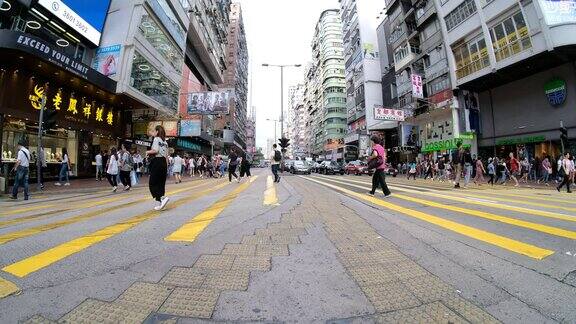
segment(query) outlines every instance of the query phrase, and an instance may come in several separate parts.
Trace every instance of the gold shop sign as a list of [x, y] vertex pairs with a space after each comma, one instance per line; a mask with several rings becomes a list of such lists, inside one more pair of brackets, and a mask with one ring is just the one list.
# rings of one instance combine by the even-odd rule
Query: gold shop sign
[[45, 109], [62, 110], [66, 112], [66, 119], [71, 119], [86, 122], [93, 120], [97, 122], [113, 126], [115, 121], [115, 116], [112, 108], [107, 108], [102, 104], [95, 101], [86, 100], [85, 97], [79, 98], [75, 97], [73, 93], [65, 96], [61, 88], [50, 97], [44, 86], [39, 85], [35, 85], [32, 92], [29, 96], [29, 100], [32, 108], [40, 111], [42, 103], [42, 97], [46, 95], [47, 101]]

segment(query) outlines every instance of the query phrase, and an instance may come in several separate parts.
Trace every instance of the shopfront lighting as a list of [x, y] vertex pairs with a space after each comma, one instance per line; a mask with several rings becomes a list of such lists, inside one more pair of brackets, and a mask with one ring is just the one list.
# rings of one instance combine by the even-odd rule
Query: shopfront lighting
[[66, 30], [59, 25], [53, 21], [49, 21], [51, 22], [49, 23], [58, 29], [63, 32], [66, 32]]
[[35, 30], [40, 29], [41, 25], [40, 23], [34, 20], [29, 20], [31, 21], [27, 21], [26, 26], [31, 29]]
[[67, 40], [63, 39], [58, 39], [56, 42], [57, 45], [61, 47], [68, 47], [70, 43]]
[[147, 72], [145, 71], [150, 71], [150, 69], [151, 69], [149, 65], [145, 64], [141, 64], [137, 66], [139, 67], [138, 68], [142, 71]]
[[11, 8], [11, 4], [7, 0], [3, 0], [2, 4], [0, 6], [0, 11], [9, 11]]
[[48, 18], [44, 15], [34, 8], [32, 8], [31, 11], [36, 15], [44, 19], [44, 20], [48, 20]]
[[161, 83], [162, 86], [167, 87], [171, 85], [169, 83], [164, 81], [164, 82]]
[[66, 31], [66, 35], [78, 43], [80, 43], [80, 40], [74, 36], [67, 32]]

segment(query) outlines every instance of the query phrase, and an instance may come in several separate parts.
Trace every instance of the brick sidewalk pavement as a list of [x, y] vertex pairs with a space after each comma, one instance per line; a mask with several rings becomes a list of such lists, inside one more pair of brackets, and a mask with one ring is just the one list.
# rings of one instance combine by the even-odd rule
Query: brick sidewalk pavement
[[[295, 179], [291, 182], [302, 197], [301, 203], [287, 213], [283, 214], [279, 222], [268, 223], [265, 228], [255, 228], [252, 235], [245, 235], [239, 243], [227, 243], [219, 254], [201, 255], [191, 267], [175, 267], [166, 273], [159, 282], [136, 282], [112, 302], [88, 299], [61, 318], [60, 323], [122, 322], [129, 323], [168, 321], [176, 322], [178, 318], [212, 319], [221, 291], [247, 291], [250, 284], [252, 271], [272, 271], [272, 257], [291, 255], [290, 245], [301, 244], [300, 236], [307, 235], [311, 227], [323, 228], [326, 235], [338, 251], [337, 256], [346, 271], [373, 305], [375, 313], [360, 317], [357, 321], [368, 322], [401, 323], [427, 322], [444, 323], [497, 323], [496, 319], [472, 303], [459, 296], [456, 290], [403, 254], [389, 241], [381, 237], [371, 226], [352, 210], [343, 205], [338, 195], [325, 191], [314, 190], [300, 179]], [[26, 323], [54, 323], [40, 316], [35, 316]], [[335, 320], [326, 314], [326, 320]], [[306, 246], [313, 250], [316, 246]]]

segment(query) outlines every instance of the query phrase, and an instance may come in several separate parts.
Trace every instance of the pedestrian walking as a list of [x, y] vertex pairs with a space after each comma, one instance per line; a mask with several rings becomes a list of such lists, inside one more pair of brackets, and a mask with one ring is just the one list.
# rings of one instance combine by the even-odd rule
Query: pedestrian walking
[[220, 177], [223, 177], [226, 171], [227, 163], [226, 164], [222, 158], [221, 157], [221, 162], [219, 166], [219, 169]]
[[496, 174], [495, 159], [490, 158], [488, 162], [488, 175], [490, 179], [489, 178], [488, 184], [494, 185], [495, 176]]
[[372, 145], [372, 154], [369, 159], [369, 166], [375, 168], [374, 173], [372, 179], [372, 188], [369, 194], [374, 195], [379, 186], [383, 191], [384, 197], [387, 198], [391, 196], [391, 193], [387, 185], [385, 180], [386, 158], [386, 151], [382, 145], [382, 141], [378, 135], [374, 135], [371, 137]]
[[118, 185], [117, 182], [117, 177], [119, 173], [119, 166], [116, 148], [111, 148], [110, 155], [108, 160], [107, 169], [107, 177], [108, 181], [112, 187], [112, 191], [116, 193]]
[[481, 156], [476, 159], [475, 165], [476, 163], [476, 173], [474, 179], [474, 183], [479, 186], [480, 186], [483, 181], [484, 183], [484, 176], [483, 176], [486, 171], [482, 162]]
[[68, 186], [70, 185], [69, 180], [69, 170], [71, 170], [69, 158], [66, 148], [62, 148], [62, 155], [60, 163], [59, 182], [54, 183], [57, 186], [61, 186], [64, 179], [67, 179], [63, 186]]
[[574, 184], [575, 177], [576, 175], [576, 171], [574, 159], [574, 156], [571, 156], [570, 159], [569, 170], [570, 168], [570, 183], [573, 184]]
[[541, 164], [541, 169], [542, 177], [537, 181], [538, 185], [540, 182], [544, 182], [546, 186], [550, 186], [549, 185], [548, 181], [550, 176], [553, 172], [552, 166], [548, 157], [545, 157]]
[[444, 159], [444, 157], [441, 157], [438, 159], [437, 166], [438, 171], [437, 176], [438, 176], [437, 178], [439, 182], [444, 182], [446, 178], [445, 177], [445, 171], [446, 167]]
[[40, 147], [40, 156], [39, 158], [41, 165], [39, 177], [40, 186], [41, 190], [44, 190], [44, 172], [46, 171], [47, 167], [47, 162], [44, 147], [42, 144]]
[[500, 175], [500, 179], [498, 183], [498, 184], [503, 185], [505, 185], [507, 181], [507, 176], [509, 175], [509, 171], [508, 168], [504, 159], [503, 159], [499, 162], [498, 166], [497, 171]]
[[96, 181], [101, 181], [102, 179], [103, 170], [103, 166], [102, 153], [101, 152], [97, 152], [99, 153], [95, 156], [96, 174]]
[[566, 186], [568, 194], [569, 193], [571, 193], [570, 184], [570, 178], [572, 171], [570, 156], [569, 152], [565, 152], [563, 160], [562, 158], [561, 166], [559, 170], [559, 176], [562, 177], [562, 181], [556, 188], [558, 192], [560, 192], [562, 187]]
[[250, 178], [251, 176], [250, 168], [251, 164], [245, 153], [240, 163], [240, 180], [245, 177]]
[[236, 173], [236, 169], [238, 165], [239, 161], [239, 158], [236, 152], [235, 148], [231, 148], [231, 151], [229, 155], [228, 168], [229, 183], [230, 182], [232, 182], [232, 177], [234, 177], [240, 183], [240, 179]]
[[465, 149], [464, 152], [464, 188], [468, 188], [467, 187], [470, 182], [472, 176], [473, 170], [473, 160], [469, 149]]
[[460, 188], [460, 182], [463, 168], [464, 164], [464, 150], [462, 146], [462, 143], [458, 142], [457, 145], [457, 150], [453, 156], [452, 160], [455, 166], [455, 173], [454, 188]]
[[182, 182], [182, 178], [181, 175], [183, 167], [183, 160], [177, 152], [173, 160], [173, 173], [175, 177], [175, 183], [177, 184]]
[[510, 172], [510, 177], [515, 183], [515, 187], [518, 187], [519, 185], [517, 178], [520, 174], [520, 164], [518, 160], [514, 157], [514, 153], [510, 152], [509, 156]]
[[121, 182], [124, 186], [124, 190], [127, 191], [131, 189], [131, 179], [130, 174], [133, 169], [133, 165], [134, 165], [132, 157], [125, 144], [121, 144], [121, 150], [119, 154], [120, 178]]
[[27, 142], [25, 139], [21, 139], [18, 143], [17, 147], [18, 151], [17, 155], [16, 162], [12, 170], [15, 174], [15, 178], [11, 196], [10, 197], [11, 199], [16, 200], [18, 195], [19, 188], [23, 186], [24, 194], [24, 200], [29, 200], [29, 176], [30, 156], [30, 152], [27, 147]]
[[417, 170], [417, 166], [415, 161], [414, 161], [410, 163], [408, 167], [409, 168], [408, 173], [407, 179], [409, 180], [411, 176], [414, 180], [416, 180]]
[[527, 183], [528, 183], [528, 177], [530, 173], [530, 165], [529, 158], [526, 156], [520, 163], [521, 170], [520, 173], [521, 175], [520, 182]]
[[197, 165], [199, 176], [200, 174], [200, 178], [203, 178], [204, 176], [205, 171], [206, 167], [206, 160], [204, 155], [200, 155], [197, 161]]
[[195, 158], [192, 156], [189, 160], [189, 173], [190, 177], [193, 177], [195, 174]]
[[223, 163], [222, 158], [220, 154], [217, 154], [215, 157], [214, 162], [215, 172], [218, 178], [222, 177], [223, 175], [223, 173], [221, 171], [221, 164]]
[[134, 164], [136, 179], [138, 183], [141, 177], [142, 177], [144, 165], [143, 163], [143, 159], [140, 153], [136, 150], [134, 150], [134, 152], [132, 156]]
[[162, 125], [158, 125], [148, 134], [154, 138], [151, 149], [146, 152], [147, 156], [150, 157], [149, 168], [150, 175], [149, 180], [149, 189], [153, 198], [154, 198], [158, 205], [153, 208], [158, 211], [164, 209], [170, 198], [165, 196], [165, 188], [168, 170], [168, 145], [166, 141], [166, 135], [165, 130]]
[[275, 184], [280, 182], [280, 177], [278, 174], [280, 163], [282, 159], [282, 154], [277, 148], [277, 144], [273, 144], [272, 151], [269, 158], [271, 162], [271, 170], [274, 176], [274, 180]]
[[426, 161], [428, 162], [425, 162], [424, 167], [425, 171], [424, 178], [425, 181], [429, 176], [432, 180], [434, 180], [433, 169], [433, 165], [430, 161]]
[[539, 177], [541, 173], [541, 162], [539, 157], [537, 157], [533, 159], [532, 160], [530, 171], [530, 175], [529, 179], [533, 181], [536, 181], [540, 179]]

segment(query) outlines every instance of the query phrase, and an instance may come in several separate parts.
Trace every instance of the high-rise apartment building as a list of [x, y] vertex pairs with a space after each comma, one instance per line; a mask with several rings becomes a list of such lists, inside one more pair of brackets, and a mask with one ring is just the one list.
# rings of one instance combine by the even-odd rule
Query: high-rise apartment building
[[458, 98], [460, 127], [455, 132], [455, 137], [461, 136], [464, 141], [469, 137], [469, 131], [478, 138], [479, 152], [482, 156], [504, 155], [510, 152], [529, 157], [558, 156], [561, 151], [559, 126], [562, 121], [571, 139], [567, 149], [575, 150], [576, 128], [576, 77], [574, 66], [576, 43], [576, 8], [573, 1], [561, 1], [539, 0], [525, 2], [506, 0], [491, 1], [483, 0], [434, 0], [437, 10], [448, 53], [450, 72]]
[[305, 89], [303, 83], [289, 88], [289, 96], [288, 124], [288, 135], [291, 144], [288, 148], [288, 156], [294, 157], [303, 158], [308, 156], [306, 148], [305, 135], [307, 116], [305, 109], [304, 91]]
[[344, 59], [342, 39], [342, 29], [340, 15], [336, 8], [322, 12], [316, 27], [312, 45], [313, 62], [307, 69], [305, 90], [306, 104], [312, 134], [308, 134], [312, 144], [310, 152], [321, 160], [326, 159], [341, 159], [343, 155], [344, 138], [346, 131], [346, 103], [344, 69]]
[[246, 149], [246, 129], [248, 114], [247, 102], [248, 92], [248, 52], [246, 36], [240, 3], [232, 3], [230, 6], [228, 34], [226, 45], [226, 70], [224, 74], [224, 82], [221, 86], [221, 88], [234, 90], [234, 102], [230, 108], [230, 114], [222, 116], [216, 121], [216, 135], [223, 138], [226, 146], [235, 146], [240, 149]]
[[[347, 107], [347, 130], [346, 143], [348, 152], [354, 152], [357, 158], [359, 151], [364, 152], [368, 143], [366, 139], [368, 130], [383, 130], [397, 127], [397, 122], [379, 121], [374, 118], [375, 108], [382, 105], [382, 90], [378, 43], [376, 31], [378, 22], [375, 18], [382, 9], [383, 3], [371, 0], [340, 0], [340, 8], [343, 34], [346, 84]], [[350, 159], [356, 158], [349, 154]]]

